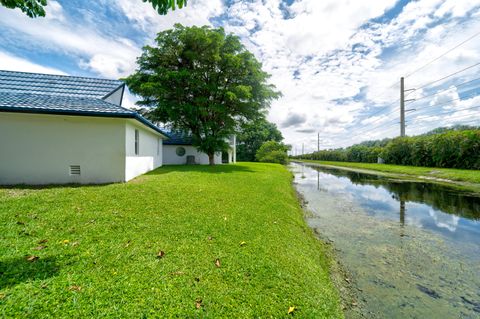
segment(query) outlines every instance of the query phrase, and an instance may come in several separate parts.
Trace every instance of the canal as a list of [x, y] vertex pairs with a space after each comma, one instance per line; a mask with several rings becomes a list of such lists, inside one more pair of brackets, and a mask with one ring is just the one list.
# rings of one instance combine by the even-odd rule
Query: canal
[[358, 310], [367, 318], [480, 318], [480, 197], [438, 184], [395, 180], [386, 177], [355, 172], [293, 163], [290, 167], [295, 176], [294, 185], [306, 200], [307, 222], [323, 240], [331, 241], [338, 259], [350, 275], [357, 295]]

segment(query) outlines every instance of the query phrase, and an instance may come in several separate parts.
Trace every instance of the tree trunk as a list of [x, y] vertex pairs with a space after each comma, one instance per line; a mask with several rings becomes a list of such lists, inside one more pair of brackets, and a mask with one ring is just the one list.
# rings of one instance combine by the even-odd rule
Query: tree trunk
[[208, 155], [209, 161], [209, 165], [215, 165], [214, 153], [209, 153]]

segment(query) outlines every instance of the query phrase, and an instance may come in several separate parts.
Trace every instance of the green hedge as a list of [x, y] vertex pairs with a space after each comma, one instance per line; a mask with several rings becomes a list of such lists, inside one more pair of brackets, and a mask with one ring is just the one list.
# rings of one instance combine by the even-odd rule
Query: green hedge
[[424, 135], [412, 137], [395, 138], [391, 140], [383, 147], [376, 146], [356, 145], [343, 149], [326, 150], [297, 157], [302, 158], [315, 160], [375, 163], [378, 157], [384, 158], [385, 163], [392, 164], [452, 168], [480, 169], [480, 129], [471, 129], [473, 130], [455, 131], [451, 131], [434, 135]]

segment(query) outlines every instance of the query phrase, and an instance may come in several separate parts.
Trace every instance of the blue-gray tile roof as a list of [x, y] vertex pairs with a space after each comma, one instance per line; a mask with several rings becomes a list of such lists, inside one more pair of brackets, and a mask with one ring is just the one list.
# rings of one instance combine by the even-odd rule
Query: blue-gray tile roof
[[169, 135], [169, 139], [163, 142], [163, 144], [168, 145], [192, 145], [192, 137], [189, 135], [183, 133], [177, 132], [168, 132], [167, 134]]
[[94, 112], [110, 114], [119, 113], [135, 113], [135, 112], [97, 98], [73, 96], [55, 96], [38, 94], [20, 93], [0, 92], [0, 108], [5, 110], [7, 109], [18, 110], [22, 109], [27, 110], [42, 110], [63, 111], [86, 112]]
[[106, 101], [102, 99], [120, 88], [124, 85], [122, 81], [51, 75], [5, 71], [0, 71], [0, 111], [11, 112], [75, 115], [110, 117], [132, 118], [137, 120], [168, 138], [168, 134], [136, 112]]
[[99, 98], [103, 98], [124, 85], [122, 81], [81, 77], [43, 74], [22, 72], [4, 71], [0, 70], [0, 92], [28, 93], [37, 94], [90, 97]]

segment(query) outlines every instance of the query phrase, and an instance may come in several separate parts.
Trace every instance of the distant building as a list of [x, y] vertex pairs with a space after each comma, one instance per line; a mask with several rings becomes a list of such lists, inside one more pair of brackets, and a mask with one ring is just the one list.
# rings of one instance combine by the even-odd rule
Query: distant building
[[0, 71], [0, 184], [32, 184], [99, 183], [124, 182], [162, 165], [162, 157], [163, 141], [169, 137], [166, 133], [134, 111], [121, 107], [125, 84], [120, 81], [66, 76], [4, 71]]
[[[204, 165], [210, 164], [209, 163], [208, 155], [197, 150], [192, 144], [192, 139], [189, 135], [172, 132], [167, 132], [170, 138], [164, 142], [163, 153], [163, 163], [166, 165], [178, 165], [187, 164], [189, 159], [192, 163]], [[228, 151], [224, 152], [217, 152], [214, 158], [215, 164], [236, 163], [236, 138], [233, 134], [228, 141], [229, 147]]]

